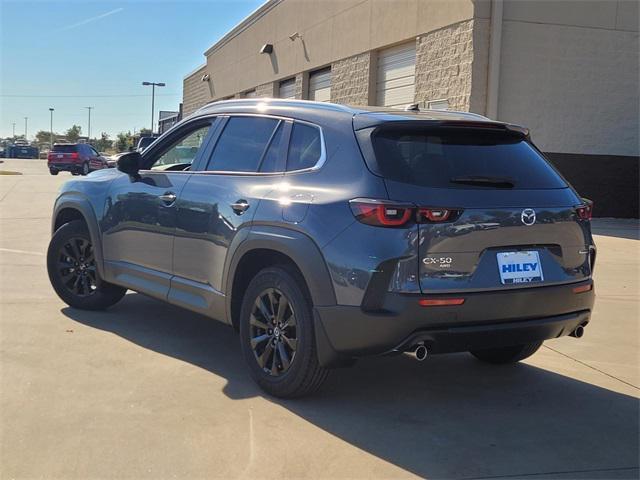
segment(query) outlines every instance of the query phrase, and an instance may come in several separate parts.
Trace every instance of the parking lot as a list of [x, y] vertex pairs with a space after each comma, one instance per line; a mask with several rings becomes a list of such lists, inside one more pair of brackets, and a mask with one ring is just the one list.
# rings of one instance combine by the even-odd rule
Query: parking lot
[[65, 173], [52, 177], [41, 160], [5, 160], [0, 169], [23, 175], [0, 175], [0, 274], [1, 478], [407, 478], [637, 478], [640, 380], [638, 335], [640, 246], [637, 221], [595, 220], [598, 257], [595, 273], [597, 298], [592, 322], [581, 340], [568, 337], [547, 342], [541, 351], [518, 366], [487, 366], [464, 354], [431, 357], [421, 364], [405, 356], [366, 359], [352, 368], [333, 371], [323, 389], [312, 398], [285, 402], [264, 396], [253, 383], [244, 367], [236, 335], [230, 328], [199, 315], [132, 293], [107, 312], [87, 312], [67, 308], [53, 293], [46, 274], [45, 253], [50, 235], [51, 208], [59, 186], [71, 177]]

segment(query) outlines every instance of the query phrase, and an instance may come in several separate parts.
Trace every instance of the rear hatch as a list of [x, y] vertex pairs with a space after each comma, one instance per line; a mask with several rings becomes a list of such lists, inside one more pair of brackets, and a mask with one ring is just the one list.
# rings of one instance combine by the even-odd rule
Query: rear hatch
[[416, 205], [416, 223], [419, 233], [418, 259], [420, 288], [423, 293], [440, 293], [460, 291], [477, 291], [541, 286], [581, 281], [591, 276], [590, 257], [591, 237], [589, 223], [590, 209], [530, 142], [524, 130], [489, 122], [435, 123], [413, 121], [388, 123], [357, 132], [370, 169], [383, 177], [391, 200]]
[[78, 149], [77, 145], [66, 145], [54, 145], [51, 151], [48, 156], [48, 162], [53, 163], [68, 163], [73, 162], [78, 160], [79, 156]]

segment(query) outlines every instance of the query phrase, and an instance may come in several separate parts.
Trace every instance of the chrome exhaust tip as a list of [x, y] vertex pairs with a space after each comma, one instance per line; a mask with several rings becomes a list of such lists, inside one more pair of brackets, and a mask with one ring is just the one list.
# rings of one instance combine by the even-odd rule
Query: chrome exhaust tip
[[405, 352], [405, 354], [410, 356], [420, 362], [425, 360], [428, 354], [428, 352], [427, 348], [423, 345], [419, 345], [412, 351]]
[[584, 334], [584, 326], [580, 325], [576, 327], [573, 332], [570, 333], [570, 336], [577, 338], [582, 338]]

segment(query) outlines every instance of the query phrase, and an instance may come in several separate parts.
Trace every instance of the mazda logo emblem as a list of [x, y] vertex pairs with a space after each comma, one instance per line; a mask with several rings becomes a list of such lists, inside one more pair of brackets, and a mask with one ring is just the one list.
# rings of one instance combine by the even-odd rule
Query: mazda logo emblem
[[535, 210], [528, 208], [524, 209], [521, 213], [521, 220], [524, 225], [529, 226], [535, 224], [536, 220], [536, 214]]

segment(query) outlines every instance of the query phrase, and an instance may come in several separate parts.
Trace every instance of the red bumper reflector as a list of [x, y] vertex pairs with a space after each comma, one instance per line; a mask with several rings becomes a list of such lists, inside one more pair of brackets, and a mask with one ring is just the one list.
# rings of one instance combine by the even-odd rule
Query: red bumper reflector
[[443, 306], [460, 305], [464, 303], [465, 299], [463, 298], [450, 298], [446, 299], [419, 299], [419, 305], [424, 307], [435, 306]]
[[592, 290], [592, 284], [586, 284], [588, 285], [584, 285], [577, 287], [573, 288], [573, 293], [575, 293], [575, 294], [587, 292]]

